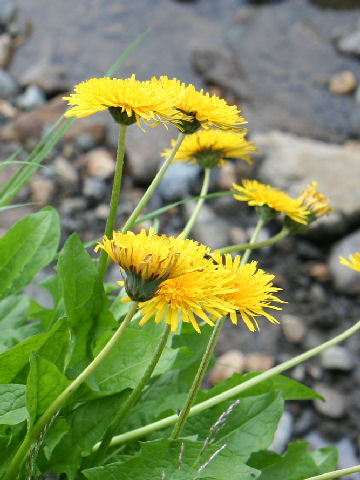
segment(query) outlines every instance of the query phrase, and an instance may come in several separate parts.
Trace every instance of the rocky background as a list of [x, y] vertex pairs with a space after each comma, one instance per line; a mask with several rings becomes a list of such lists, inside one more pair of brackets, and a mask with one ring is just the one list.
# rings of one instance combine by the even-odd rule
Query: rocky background
[[[103, 73], [136, 37], [150, 26], [153, 30], [122, 65], [119, 76], [127, 76], [135, 71], [140, 79], [155, 75], [166, 74], [208, 89], [239, 105], [249, 123], [249, 137], [259, 149], [252, 168], [240, 160], [212, 173], [211, 191], [230, 189], [232, 183], [248, 177], [272, 184], [295, 196], [310, 182], [317, 179], [320, 190], [330, 197], [335, 213], [317, 223], [310, 231], [254, 253], [261, 267], [276, 275], [276, 284], [283, 288], [282, 298], [288, 302], [279, 315], [281, 327], [262, 322], [261, 333], [250, 334], [244, 326], [226, 325], [218, 347], [219, 362], [208, 377], [209, 385], [233, 373], [266, 369], [334, 336], [360, 319], [360, 275], [339, 264], [339, 258], [360, 250], [360, 2], [347, 0], [312, 1], [161, 0], [129, 2], [126, 6], [114, 0], [106, 2], [94, 0], [86, 6], [69, 0], [54, 2], [0, 0], [0, 160], [4, 160], [17, 150], [24, 161], [33, 147], [65, 110], [61, 96], [77, 82]], [[98, 114], [75, 122], [38, 171], [16, 199], [16, 203], [33, 202], [37, 204], [2, 212], [0, 219], [1, 236], [17, 220], [48, 203], [57, 207], [62, 219], [63, 239], [76, 230], [86, 242], [102, 236], [107, 216], [117, 139], [116, 127], [106, 114]], [[340, 449], [341, 468], [360, 463], [360, 359], [359, 336], [352, 338], [289, 372], [292, 377], [314, 388], [326, 397], [327, 402], [289, 402], [273, 448], [281, 452], [289, 439], [306, 438], [316, 448], [335, 443]], [[119, 229], [138, 201], [159, 165], [159, 152], [168, 145], [177, 132], [157, 127], [144, 133], [135, 126], [128, 130], [125, 173], [117, 224]], [[256, 223], [255, 212], [226, 195], [206, 203], [193, 232], [193, 237], [215, 248], [248, 240]], [[201, 171], [196, 165], [176, 164], [169, 169], [148, 210], [200, 193]], [[178, 234], [194, 208], [191, 202], [162, 215], [160, 230], [168, 234]], [[273, 221], [262, 233], [263, 240], [279, 231], [280, 225]], [[42, 303], [51, 301], [45, 293], [34, 286], [28, 290]], [[16, 170], [16, 166], [1, 170], [0, 183], [6, 182]], [[114, 267], [109, 273], [109, 280], [118, 280], [118, 271]]]

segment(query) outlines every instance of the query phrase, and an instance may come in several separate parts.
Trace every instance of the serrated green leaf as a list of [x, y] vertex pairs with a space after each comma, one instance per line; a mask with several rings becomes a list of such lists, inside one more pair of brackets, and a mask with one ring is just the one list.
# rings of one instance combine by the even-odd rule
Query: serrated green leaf
[[[273, 391], [282, 391], [285, 400], [303, 400], [322, 399], [322, 397], [310, 388], [284, 375], [276, 375], [240, 393], [237, 398], [251, 396]], [[230, 378], [218, 384], [210, 390], [200, 392], [197, 399], [197, 404], [219, 394], [227, 390], [243, 383], [252, 378], [261, 374], [261, 372], [253, 372], [242, 375], [236, 373]]]
[[109, 480], [151, 480], [158, 479], [185, 480], [194, 479], [229, 480], [229, 471], [231, 471], [231, 478], [245, 480], [253, 480], [257, 478], [260, 472], [245, 465], [233, 454], [225, 448], [214, 455], [220, 448], [210, 446], [202, 453], [203, 443], [186, 440], [173, 440], [163, 439], [157, 441], [142, 443], [141, 451], [131, 458], [125, 457], [124, 461], [114, 463], [100, 467], [84, 470], [82, 472], [88, 480], [101, 480], [105, 478]]
[[[273, 392], [265, 394], [241, 399], [239, 404], [232, 409], [226, 416], [226, 420], [218, 432], [211, 437], [217, 445], [226, 443], [228, 449], [236, 454], [241, 461], [246, 461], [251, 453], [266, 448], [272, 443], [277, 427], [279, 421], [283, 413], [284, 407], [284, 402], [281, 392]], [[206, 411], [201, 414], [188, 419], [182, 433], [183, 438], [189, 435], [198, 435], [198, 439], [205, 440], [209, 434], [209, 428], [217, 422], [219, 418], [235, 401], [228, 401]]]
[[119, 326], [108, 309], [108, 300], [105, 294], [103, 286], [93, 261], [85, 249], [77, 234], [73, 234], [68, 239], [59, 256], [58, 270], [63, 292], [65, 308], [69, 321], [72, 333], [72, 354], [68, 365], [78, 372], [92, 360], [92, 348], [101, 334], [115, 329]]
[[307, 452], [308, 442], [299, 441], [289, 444], [287, 452], [283, 455], [278, 455], [271, 452], [258, 452], [253, 454], [247, 463], [254, 468], [262, 471], [259, 480], [272, 480], [276, 479], [287, 480], [299, 480], [321, 474], [336, 468], [337, 459], [336, 448], [332, 447], [312, 452]]
[[25, 386], [16, 384], [10, 384], [6, 385], [0, 385], [0, 424], [13, 425], [20, 423], [27, 419], [27, 412], [25, 406]]
[[29, 284], [39, 271], [53, 260], [58, 247], [60, 236], [60, 227], [59, 218], [56, 210], [51, 207], [47, 207], [37, 213], [32, 214], [16, 223], [0, 240], [0, 298], [16, 293]]
[[88, 402], [71, 411], [64, 414], [69, 427], [68, 431], [58, 443], [52, 451], [50, 459], [41, 466], [42, 471], [53, 471], [59, 473], [67, 473], [69, 480], [73, 480], [76, 476], [82, 462], [83, 458], [90, 454], [93, 446], [96, 442], [100, 441], [106, 429], [112, 421], [117, 410], [125, 398], [124, 393], [115, 395]]
[[[10, 383], [28, 363], [30, 356], [33, 351], [38, 351], [40, 355], [56, 364], [60, 370], [62, 370], [69, 343], [69, 328], [65, 320], [59, 320], [49, 332], [42, 334], [38, 334], [16, 345], [12, 348], [0, 354], [0, 383]], [[26, 375], [24, 375], [24, 381], [18, 383], [26, 383]]]
[[53, 363], [43, 358], [34, 352], [30, 359], [30, 368], [27, 381], [26, 394], [26, 406], [29, 413], [29, 427], [30, 429], [36, 420], [50, 405], [57, 397], [70, 383], [70, 382], [58, 369]]

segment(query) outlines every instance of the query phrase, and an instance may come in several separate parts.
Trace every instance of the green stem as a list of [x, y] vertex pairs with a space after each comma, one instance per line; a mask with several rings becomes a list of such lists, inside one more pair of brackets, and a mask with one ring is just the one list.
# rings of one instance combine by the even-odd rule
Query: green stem
[[329, 472], [319, 475], [311, 477], [309, 477], [303, 480], [330, 480], [355, 473], [359, 472], [360, 470], [360, 464], [355, 466], [339, 470], [337, 470]]
[[143, 376], [135, 388], [117, 413], [115, 418], [105, 433], [104, 437], [99, 447], [96, 449], [97, 451], [91, 464], [93, 466], [101, 464], [113, 437], [129, 411], [138, 399], [144, 388], [147, 384], [157, 364], [166, 345], [170, 332], [170, 326], [166, 324], [163, 334], [151, 360]]
[[[183, 428], [200, 387], [216, 345], [218, 339], [226, 317], [221, 318], [223, 319], [217, 321], [215, 327], [204, 354], [190, 390], [186, 401], [170, 437], [174, 439], [178, 438]], [[254, 232], [250, 240], [250, 245], [255, 242], [264, 223], [264, 222], [260, 217], [259, 219]], [[251, 250], [247, 249], [241, 259], [240, 265], [245, 264], [249, 257]], [[205, 178], [204, 183], [205, 185]]]
[[136, 207], [130, 216], [122, 229], [123, 234], [124, 233], [132, 228], [137, 218], [145, 207], [149, 201], [160, 182], [170, 164], [171, 164], [182, 142], [185, 137], [184, 133], [180, 132], [178, 136], [177, 140], [172, 150], [167, 158], [159, 170], [151, 183]]
[[112, 350], [119, 340], [130, 322], [137, 309], [138, 303], [133, 301], [125, 318], [118, 329], [99, 353], [93, 360], [79, 375], [55, 400], [47, 409], [39, 419], [32, 429], [28, 432], [23, 442], [20, 446], [12, 460], [3, 480], [11, 480], [15, 478], [19, 469], [26, 459], [32, 445], [37, 439], [45, 427], [71, 396], [75, 392], [103, 361]]
[[[228, 400], [252, 387], [305, 361], [311, 358], [332, 346], [344, 340], [360, 329], [360, 321], [339, 335], [328, 341], [289, 360], [250, 379], [243, 383], [192, 407], [189, 413], [190, 417], [201, 413], [207, 409], [215, 406], [224, 401]], [[124, 433], [113, 438], [111, 445], [118, 445], [128, 441], [133, 440], [153, 432], [170, 426], [178, 421], [178, 416], [175, 414], [143, 427]]]
[[[184, 229], [185, 236], [187, 237], [191, 231], [197, 219], [203, 205], [205, 201], [205, 198], [199, 198], [199, 199], [194, 210], [187, 223]], [[209, 186], [211, 169], [210, 168], [206, 168], [204, 174], [204, 176], [202, 188], [200, 193], [200, 197], [205, 197], [207, 194]]]
[[181, 411], [180, 415], [170, 436], [171, 439], [177, 439], [179, 436], [189, 415], [190, 410], [195, 400], [197, 394], [200, 388], [209, 363], [222, 328], [224, 322], [226, 317], [224, 317], [217, 321], [215, 326], [211, 337], [209, 341], [205, 352], [203, 356], [198, 370], [195, 377], [184, 406]]
[[[264, 221], [260, 216], [258, 219], [258, 221], [254, 231], [249, 243], [251, 246], [255, 243], [260, 231], [263, 226], [265, 222]], [[241, 265], [245, 264], [248, 260], [251, 252], [251, 248], [247, 248], [244, 253], [241, 259]]]
[[289, 231], [284, 227], [280, 232], [269, 239], [268, 240], [251, 244], [250, 243], [235, 245], [228, 246], [221, 249], [218, 251], [222, 254], [249, 249], [250, 250], [257, 249], [263, 247], [269, 246], [277, 242], [288, 235]]
[[[110, 204], [110, 210], [105, 229], [105, 235], [111, 239], [118, 210], [119, 199], [121, 187], [123, 165], [124, 161], [126, 132], [127, 126], [123, 124], [119, 124], [119, 133], [117, 157]], [[107, 266], [107, 258], [108, 256], [105, 250], [101, 250], [98, 268], [100, 278], [103, 280], [104, 278]]]

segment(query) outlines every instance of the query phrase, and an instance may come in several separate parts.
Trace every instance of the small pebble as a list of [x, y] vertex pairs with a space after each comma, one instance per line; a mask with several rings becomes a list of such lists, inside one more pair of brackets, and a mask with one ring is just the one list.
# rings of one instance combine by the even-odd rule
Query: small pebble
[[355, 90], [357, 85], [357, 81], [355, 75], [350, 71], [343, 71], [336, 74], [330, 79], [329, 86], [329, 91], [334, 94], [339, 95], [343, 95], [348, 94]]
[[317, 384], [314, 386], [314, 390], [325, 398], [325, 402], [321, 400], [314, 400], [315, 409], [320, 413], [325, 416], [330, 418], [337, 419], [341, 418], [345, 415], [346, 411], [346, 404], [344, 395], [343, 395], [336, 390], [324, 384]]
[[255, 352], [247, 355], [245, 360], [246, 362], [246, 370], [251, 371], [263, 371], [267, 370], [271, 368], [275, 365], [275, 360], [273, 356], [269, 354], [264, 354]]
[[29, 85], [23, 94], [17, 97], [17, 103], [18, 107], [24, 110], [30, 110], [34, 108], [38, 107], [42, 105], [46, 102], [46, 98], [44, 92], [36, 85]]
[[34, 202], [42, 204], [40, 205], [45, 205], [50, 203], [53, 194], [55, 190], [55, 184], [51, 179], [38, 176], [39, 177], [34, 177], [31, 183], [31, 200]]
[[209, 382], [214, 385], [225, 380], [230, 377], [235, 373], [243, 373], [245, 366], [245, 358], [243, 354], [238, 350], [232, 349], [234, 350], [230, 350], [219, 357], [216, 361], [215, 365], [209, 374]]
[[84, 162], [86, 165], [88, 174], [94, 177], [101, 179], [106, 179], [112, 176], [115, 170], [115, 162], [113, 154], [104, 148], [100, 148], [92, 150], [84, 155]]
[[87, 197], [92, 198], [98, 200], [103, 199], [106, 193], [106, 185], [104, 181], [104, 180], [97, 178], [91, 177], [89, 177], [85, 179], [82, 190], [82, 194]]
[[333, 369], [345, 371], [351, 371], [354, 365], [354, 360], [352, 356], [345, 347], [339, 345], [335, 345], [330, 347], [321, 353], [320, 358], [322, 366], [327, 369]]
[[281, 318], [281, 326], [283, 330], [285, 336], [287, 340], [291, 343], [298, 344], [302, 342], [304, 338], [306, 333], [306, 329], [305, 325], [300, 318], [294, 315], [284, 314]]
[[0, 69], [0, 98], [3, 99], [9, 99], [17, 94], [18, 88], [15, 79], [6, 71], [2, 69]]
[[77, 212], [86, 210], [87, 203], [84, 197], [74, 197], [70, 198], [64, 198], [61, 202], [59, 207], [59, 211], [62, 215], [67, 216], [71, 215]]
[[77, 183], [79, 179], [78, 171], [66, 158], [62, 157], [57, 157], [54, 162], [53, 166], [58, 173], [60, 174], [57, 179], [60, 184], [65, 185], [73, 185]]
[[[336, 443], [336, 447], [337, 447], [339, 451], [339, 455], [338, 468], [341, 469], [347, 468], [359, 465], [360, 461], [359, 457], [356, 453], [355, 446], [349, 438], [345, 437], [340, 440], [340, 441]], [[358, 472], [346, 477], [346, 480], [360, 480], [360, 473]]]

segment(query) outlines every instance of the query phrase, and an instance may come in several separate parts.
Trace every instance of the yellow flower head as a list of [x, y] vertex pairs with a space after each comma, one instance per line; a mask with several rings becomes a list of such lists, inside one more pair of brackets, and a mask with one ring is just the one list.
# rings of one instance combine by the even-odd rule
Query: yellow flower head
[[[247, 133], [237, 133], [233, 131], [225, 131], [210, 129], [208, 130], [200, 130], [193, 134], [186, 136], [175, 156], [174, 162], [181, 161], [190, 161], [190, 163], [197, 163], [204, 168], [209, 168], [220, 167], [226, 164], [226, 158], [242, 158], [252, 165], [252, 161], [249, 154], [258, 150], [253, 143], [247, 141], [245, 137]], [[172, 150], [167, 148], [161, 155], [167, 157]], [[176, 141], [172, 140], [171, 144], [174, 146]]]
[[196, 332], [201, 333], [196, 317], [203, 320], [210, 325], [214, 327], [214, 321], [231, 312], [234, 312], [234, 309], [229, 301], [225, 298], [225, 294], [230, 294], [234, 289], [233, 285], [229, 283], [229, 272], [222, 268], [218, 268], [212, 261], [208, 261], [201, 270], [195, 271], [164, 281], [160, 286], [154, 297], [148, 301], [140, 304], [141, 312], [143, 315], [139, 325], [144, 325], [153, 315], [156, 323], [160, 322], [164, 318], [165, 322], [171, 326], [171, 331], [176, 331], [178, 324], [179, 314], [184, 322], [191, 323]]
[[137, 301], [146, 301], [153, 297], [159, 286], [164, 280], [177, 277], [186, 273], [201, 269], [203, 265], [207, 263], [206, 256], [211, 249], [192, 240], [184, 239], [180, 236], [176, 238], [157, 234], [151, 227], [148, 234], [143, 228], [139, 234], [130, 233], [114, 232], [111, 240], [105, 236], [103, 243], [96, 246], [95, 251], [101, 248], [106, 251], [113, 261], [119, 264], [126, 274], [125, 287], [130, 299]]
[[351, 268], [356, 271], [360, 272], [360, 253], [356, 252], [356, 253], [349, 255], [349, 260], [345, 259], [344, 257], [340, 257], [340, 263]]
[[169, 79], [165, 76], [161, 76], [159, 82], [163, 85], [165, 89], [176, 87], [180, 94], [178, 103], [174, 106], [184, 115], [182, 122], [174, 122], [178, 128], [186, 133], [194, 133], [201, 125], [205, 128], [214, 127], [224, 130], [243, 130], [243, 125], [247, 123], [244, 118], [240, 116], [240, 111], [235, 105], [229, 106], [225, 100], [220, 98], [215, 95], [210, 96], [208, 92], [204, 94], [203, 89], [199, 91], [191, 84], [187, 85], [176, 79]]
[[308, 218], [309, 223], [324, 215], [328, 214], [334, 211], [333, 208], [328, 207], [330, 200], [324, 194], [317, 192], [317, 182], [313, 181], [306, 189], [302, 191], [298, 199], [306, 209], [310, 211], [310, 214]]
[[235, 307], [235, 311], [230, 312], [230, 318], [233, 324], [237, 325], [237, 313], [240, 313], [242, 319], [250, 331], [260, 330], [256, 317], [262, 316], [268, 319], [271, 323], [278, 324], [279, 322], [265, 309], [272, 309], [281, 310], [281, 307], [274, 306], [271, 302], [286, 303], [273, 294], [283, 289], [274, 286], [272, 282], [274, 275], [269, 274], [262, 270], [257, 268], [257, 262], [253, 261], [240, 266], [241, 257], [237, 256], [233, 259], [230, 254], [226, 254], [223, 260], [218, 252], [214, 252], [213, 259], [220, 264], [224, 263], [224, 268], [234, 275], [231, 278], [229, 286], [236, 289], [226, 295], [226, 299]]
[[310, 213], [306, 206], [301, 203], [299, 199], [293, 199], [284, 192], [266, 184], [262, 184], [255, 180], [243, 180], [243, 185], [232, 184], [237, 193], [233, 194], [235, 199], [247, 202], [249, 206], [260, 207], [266, 206], [277, 212], [281, 212], [294, 221], [304, 225], [308, 224], [307, 218]]
[[155, 81], [138, 81], [133, 74], [131, 77], [126, 79], [108, 78], [93, 78], [76, 85], [74, 89], [76, 93], [72, 93], [67, 97], [63, 97], [72, 108], [65, 113], [65, 117], [84, 117], [100, 111], [108, 109], [117, 122], [129, 125], [136, 121], [140, 127], [140, 118], [144, 119], [147, 123], [154, 122], [157, 124], [162, 118], [168, 120], [175, 120], [181, 116], [174, 108], [182, 94], [176, 86], [169, 84], [165, 90], [161, 82]]

